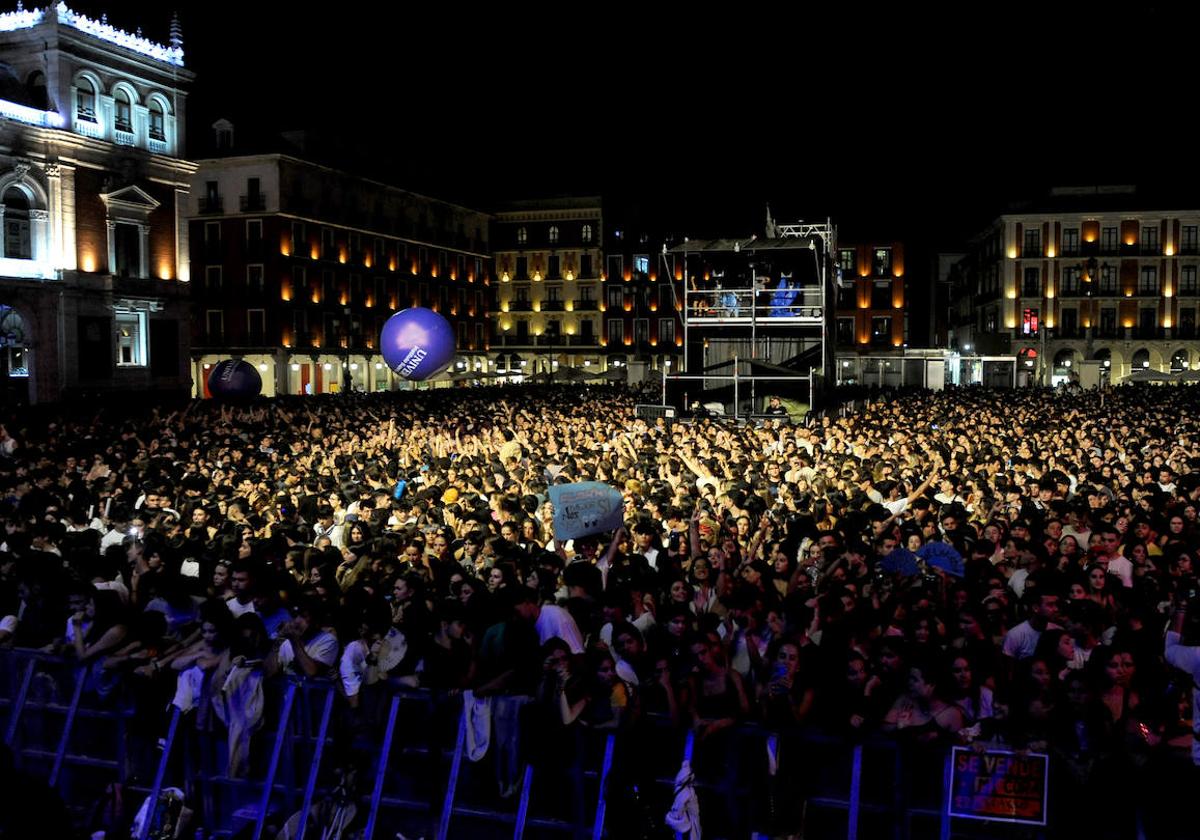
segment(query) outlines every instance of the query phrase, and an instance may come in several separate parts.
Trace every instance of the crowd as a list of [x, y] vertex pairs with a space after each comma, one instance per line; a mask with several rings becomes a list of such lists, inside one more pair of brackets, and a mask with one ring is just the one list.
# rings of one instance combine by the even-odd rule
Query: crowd
[[[701, 418], [689, 423], [636, 418], [634, 393], [620, 388], [532, 387], [279, 399], [241, 407], [202, 401], [157, 410], [11, 416], [0, 432], [0, 643], [60, 652], [89, 665], [87, 691], [103, 699], [122, 687], [145, 705], [147, 726], [160, 727], [171, 703], [188, 713], [187, 723], [227, 737], [230, 773], [245, 773], [263, 713], [262, 681], [280, 672], [334, 679], [341, 697], [338, 729], [348, 737], [379, 720], [378, 694], [397, 681], [466, 697], [489, 710], [502, 794], [517, 789], [513, 722], [559, 744], [570, 729], [609, 730], [633, 738], [653, 719], [694, 730], [700, 755], [714, 755], [749, 720], [783, 732], [811, 729], [852, 739], [883, 735], [916, 752], [954, 745], [1046, 751], [1054, 758], [1055, 812], [1098, 836], [1131, 836], [1134, 824], [1167, 837], [1170, 802], [1195, 781], [1193, 728], [1200, 657], [1193, 619], [1200, 531], [1200, 389], [1128, 387], [1066, 396], [1046, 391], [951, 390], [882, 399], [844, 416], [738, 424]], [[617, 533], [557, 539], [548, 487], [582, 480], [604, 481], [623, 492], [625, 525]], [[774, 835], [799, 833], [801, 797], [788, 795], [766, 808]], [[777, 769], [802, 790], [805, 771], [794, 758]]]

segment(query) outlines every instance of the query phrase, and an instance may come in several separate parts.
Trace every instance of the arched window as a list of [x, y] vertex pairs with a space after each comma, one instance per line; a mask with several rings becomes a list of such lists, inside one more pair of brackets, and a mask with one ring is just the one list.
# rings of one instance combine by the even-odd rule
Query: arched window
[[1188, 354], [1186, 350], [1180, 349], [1172, 356], [1171, 363], [1171, 373], [1178, 373], [1189, 369], [1189, 365]]
[[15, 259], [32, 259], [30, 220], [30, 206], [28, 198], [23, 191], [15, 187], [9, 187], [3, 194], [4, 218], [4, 257]]
[[582, 241], [586, 243], [591, 243], [593, 238], [593, 227], [589, 224], [584, 224], [582, 227]]
[[520, 244], [525, 244], [527, 241], [527, 229], [523, 226], [518, 228], [517, 233], [517, 242]]
[[559, 240], [559, 229], [556, 225], [551, 225], [549, 229], [549, 243], [557, 243]]
[[96, 90], [91, 81], [86, 78], [80, 78], [76, 84], [76, 120], [97, 123], [96, 111]]
[[114, 95], [114, 125], [116, 130], [130, 133], [133, 131], [132, 116], [132, 105], [128, 93], [122, 89], [118, 89]]
[[29, 76], [26, 84], [30, 101], [35, 108], [43, 110], [48, 109], [49, 105], [46, 90], [46, 78], [44, 73], [39, 70], [35, 70]]
[[149, 138], [153, 140], [162, 141], [166, 141], [165, 124], [165, 113], [161, 102], [157, 99], [151, 99], [149, 103]]
[[1132, 358], [1132, 369], [1136, 371], [1150, 368], [1150, 355], [1148, 350], [1143, 348], [1135, 352]]

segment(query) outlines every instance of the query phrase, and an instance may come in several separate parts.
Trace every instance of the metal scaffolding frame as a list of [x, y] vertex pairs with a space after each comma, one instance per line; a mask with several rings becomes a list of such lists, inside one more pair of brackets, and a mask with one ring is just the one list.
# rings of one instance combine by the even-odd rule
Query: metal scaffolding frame
[[[836, 229], [830, 218], [821, 224], [800, 222], [773, 226], [774, 237], [687, 242], [671, 250], [682, 257], [683, 290], [682, 315], [684, 353], [680, 370], [668, 378], [672, 381], [711, 380], [734, 383], [733, 416], [739, 416], [739, 382], [749, 382], [751, 404], [757, 399], [756, 381], [791, 379], [798, 383], [807, 381], [810, 408], [818, 397], [818, 377], [822, 388], [833, 382], [831, 262], [836, 252]], [[750, 259], [779, 252], [796, 252], [806, 248], [812, 252], [816, 267], [817, 286], [771, 289], [761, 285], [750, 261], [750, 287], [694, 289], [688, 270], [689, 257], [705, 253], [741, 254]], [[819, 349], [820, 367], [810, 367], [807, 373], [773, 376], [739, 375], [738, 363], [770, 363], [770, 359], [758, 359], [758, 341], [763, 330], [769, 339], [771, 335], [813, 342]], [[705, 342], [711, 339], [729, 343], [749, 339], [750, 357], [739, 359], [737, 353], [732, 354], [734, 370], [729, 374], [710, 373], [707, 363], [698, 371], [689, 366], [689, 349], [696, 337]], [[778, 291], [792, 292], [792, 296], [764, 302], [760, 298]], [[664, 401], [668, 376], [664, 377]]]

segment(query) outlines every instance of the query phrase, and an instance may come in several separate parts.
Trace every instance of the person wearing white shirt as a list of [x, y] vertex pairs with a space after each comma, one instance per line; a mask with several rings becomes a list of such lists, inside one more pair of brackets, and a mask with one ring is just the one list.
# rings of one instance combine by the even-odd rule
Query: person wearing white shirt
[[309, 601], [297, 609], [297, 614], [279, 629], [280, 638], [276, 640], [277, 647], [272, 650], [267, 659], [267, 671], [272, 674], [281, 671], [313, 677], [327, 674], [333, 667], [338, 658], [339, 645], [336, 636], [321, 627], [321, 610], [318, 602]]

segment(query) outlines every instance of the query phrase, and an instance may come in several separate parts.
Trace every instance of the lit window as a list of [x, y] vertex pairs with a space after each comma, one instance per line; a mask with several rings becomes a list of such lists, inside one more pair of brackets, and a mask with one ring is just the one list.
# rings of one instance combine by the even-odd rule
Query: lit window
[[76, 120], [96, 123], [96, 94], [95, 89], [90, 81], [86, 79], [80, 79], [76, 88]]
[[151, 100], [149, 107], [149, 135], [150, 139], [161, 141], [165, 141], [165, 116], [162, 104], [156, 100]]
[[525, 244], [527, 241], [527, 229], [523, 226], [518, 228], [517, 233], [517, 242], [520, 244]]
[[556, 225], [551, 225], [549, 229], [549, 243], [557, 243], [559, 240], [559, 229]]
[[591, 243], [593, 239], [593, 227], [589, 224], [584, 224], [582, 228], [582, 241], [585, 243]]
[[142, 312], [116, 312], [117, 341], [117, 365], [129, 367], [146, 366], [146, 314]]
[[123, 90], [117, 90], [114, 96], [115, 120], [115, 127], [117, 131], [129, 132], [133, 132], [131, 103], [127, 93]]

